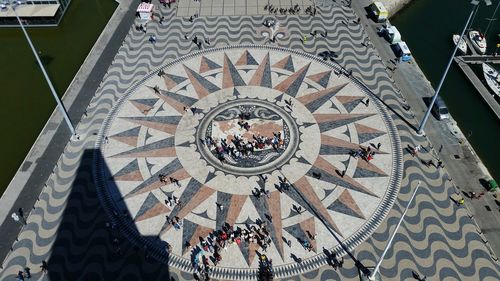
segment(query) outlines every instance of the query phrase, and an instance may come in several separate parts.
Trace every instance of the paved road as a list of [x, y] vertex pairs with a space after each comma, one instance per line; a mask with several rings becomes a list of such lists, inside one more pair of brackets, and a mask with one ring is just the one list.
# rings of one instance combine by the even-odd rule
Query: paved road
[[[109, 221], [98, 199], [92, 174], [95, 164], [93, 159], [96, 137], [104, 120], [117, 100], [136, 82], [166, 62], [197, 50], [193, 44], [182, 39], [184, 34], [203, 36], [209, 35], [214, 47], [241, 44], [265, 44], [266, 39], [256, 32], [265, 17], [255, 16], [198, 18], [192, 23], [174, 16], [175, 10], [160, 8], [166, 19], [164, 25], [149, 23], [146, 36], [131, 26], [128, 34], [114, 59], [78, 127], [83, 141], [68, 144], [55, 169], [28, 219], [28, 224], [21, 232], [0, 273], [0, 279], [13, 279], [16, 272], [26, 266], [32, 267], [35, 280], [121, 280], [125, 279], [172, 280], [193, 280], [190, 267], [172, 267], [156, 261], [149, 249], [135, 246], [119, 231], [105, 226]], [[385, 280], [403, 280], [412, 278], [412, 270], [428, 276], [428, 280], [499, 280], [499, 267], [491, 258], [475, 226], [462, 207], [456, 207], [449, 197], [453, 195], [454, 190], [445, 170], [425, 167], [420, 161], [432, 159], [431, 153], [421, 153], [420, 159], [414, 158], [403, 148], [404, 173], [399, 195], [394, 206], [375, 233], [347, 256], [343, 268], [337, 271], [326, 265], [286, 280], [359, 280], [357, 264], [373, 266], [380, 255], [418, 180], [422, 181], [423, 185], [399, 232], [396, 236], [394, 246], [389, 252], [381, 268], [381, 273]], [[383, 63], [378, 59], [376, 50], [363, 46], [368, 28], [352, 23], [357, 17], [350, 8], [342, 5], [321, 8], [319, 16], [275, 16], [288, 30], [289, 37], [278, 41], [278, 45], [314, 54], [327, 50], [334, 51], [340, 56], [335, 60], [374, 93], [387, 107], [396, 125], [403, 147], [419, 144], [428, 147], [428, 141], [423, 137], [415, 136], [411, 125], [416, 123], [412, 112], [404, 109], [405, 100], [395, 89]], [[303, 35], [317, 29], [328, 30], [327, 39], [308, 40], [304, 45], [300, 40]], [[37, 269], [42, 259], [49, 261], [49, 273], [43, 276]], [[147, 41], [149, 34], [156, 34], [158, 41], [154, 46]]]

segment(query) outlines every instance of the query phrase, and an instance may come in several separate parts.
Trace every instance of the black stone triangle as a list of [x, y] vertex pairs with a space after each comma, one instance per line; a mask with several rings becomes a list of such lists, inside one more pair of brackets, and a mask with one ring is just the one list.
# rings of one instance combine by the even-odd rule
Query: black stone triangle
[[159, 203], [159, 201], [153, 193], [149, 193], [146, 199], [143, 203], [137, 214], [135, 215], [134, 220], [143, 215], [154, 206], [158, 203]]
[[359, 215], [353, 210], [338, 200], [337, 200], [327, 207], [327, 209], [337, 212], [362, 219], [365, 219]]

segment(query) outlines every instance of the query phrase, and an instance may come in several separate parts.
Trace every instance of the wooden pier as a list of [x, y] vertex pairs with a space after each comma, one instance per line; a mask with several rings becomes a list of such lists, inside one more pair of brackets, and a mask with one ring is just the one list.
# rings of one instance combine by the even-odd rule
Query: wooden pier
[[[499, 120], [500, 118], [500, 105], [495, 99], [493, 95], [489, 90], [483, 83], [481, 80], [474, 72], [468, 64], [469, 63], [475, 64], [484, 62], [488, 61], [486, 57], [494, 57], [492, 56], [479, 56], [463, 56], [454, 58], [455, 61], [462, 70], [467, 77], [477, 90], [496, 115]], [[498, 63], [498, 58], [494, 56], [496, 63]], [[472, 59], [473, 62], [471, 62], [471, 57]]]

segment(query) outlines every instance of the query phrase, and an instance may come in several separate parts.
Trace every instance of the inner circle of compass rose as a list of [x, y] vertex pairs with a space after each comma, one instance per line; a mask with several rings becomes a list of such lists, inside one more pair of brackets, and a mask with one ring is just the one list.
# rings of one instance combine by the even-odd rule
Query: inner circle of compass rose
[[[397, 132], [388, 113], [375, 98], [367, 105], [363, 102], [369, 96], [357, 82], [339, 74], [338, 68], [313, 56], [287, 49], [258, 46], [235, 46], [218, 49], [209, 49], [180, 58], [151, 73], [128, 91], [115, 105], [102, 126], [96, 146], [96, 179], [98, 194], [108, 214], [135, 243], [147, 246], [153, 256], [183, 270], [201, 255], [210, 256], [208, 252], [193, 252], [201, 238], [206, 238], [230, 224], [234, 229], [246, 229], [261, 221], [267, 222], [271, 244], [264, 253], [271, 259], [279, 278], [312, 270], [326, 263], [323, 248], [343, 255], [343, 249], [352, 250], [370, 236], [391, 208], [397, 195], [402, 175], [401, 148]], [[258, 254], [265, 251], [258, 244], [243, 240], [229, 245], [221, 254], [223, 259], [211, 273], [214, 278], [237, 279], [241, 276], [256, 276], [258, 269]], [[244, 153], [236, 154], [222, 148], [221, 142], [228, 146], [255, 144]], [[374, 152], [373, 159], [354, 157], [353, 152]], [[178, 217], [183, 223], [180, 229], [166, 219]], [[266, 190], [266, 196], [256, 196], [255, 191]], [[164, 252], [166, 242], [171, 246], [169, 255]], [[310, 251], [302, 246], [306, 241], [312, 245]], [[174, 197], [179, 199], [179, 204], [170, 203]]]
[[[293, 156], [298, 146], [298, 129], [294, 119], [283, 109], [271, 103], [257, 100], [239, 99], [226, 103], [212, 111], [203, 119], [197, 131], [197, 144], [198, 150], [206, 160], [219, 169], [228, 173], [243, 175], [259, 175], [274, 170]], [[224, 140], [225, 146], [233, 149], [233, 144], [238, 144], [243, 153], [235, 148], [228, 153], [220, 153], [219, 151], [225, 152], [222, 144], [215, 147], [208, 144], [211, 140], [217, 142]]]

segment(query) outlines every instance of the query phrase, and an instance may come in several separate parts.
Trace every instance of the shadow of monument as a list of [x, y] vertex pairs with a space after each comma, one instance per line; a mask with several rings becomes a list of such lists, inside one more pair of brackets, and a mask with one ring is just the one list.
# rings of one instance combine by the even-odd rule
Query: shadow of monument
[[[57, 280], [180, 280], [192, 279], [188, 276], [179, 276], [170, 272], [168, 265], [160, 262], [153, 258], [158, 249], [167, 249], [166, 245], [157, 236], [145, 237], [139, 237], [163, 248], [148, 249], [132, 242], [124, 236], [124, 225], [128, 221], [128, 230], [140, 235], [137, 229], [129, 229], [134, 225], [122, 200], [116, 200], [116, 208], [127, 211], [114, 214], [114, 218], [110, 219], [99, 199], [94, 178], [93, 170], [95, 163], [94, 155], [102, 157], [99, 150], [90, 149], [84, 151], [73, 183], [67, 201], [58, 207], [48, 207], [48, 213], [51, 213], [51, 208], [65, 208], [60, 221], [60, 225], [55, 234], [57, 237], [52, 245], [46, 245], [51, 248], [51, 254], [48, 260], [48, 279], [52, 281]], [[111, 194], [118, 194], [119, 192], [114, 181], [107, 178], [107, 191]], [[101, 167], [106, 175], [110, 174], [107, 167]], [[54, 192], [56, 198], [58, 192]]]

